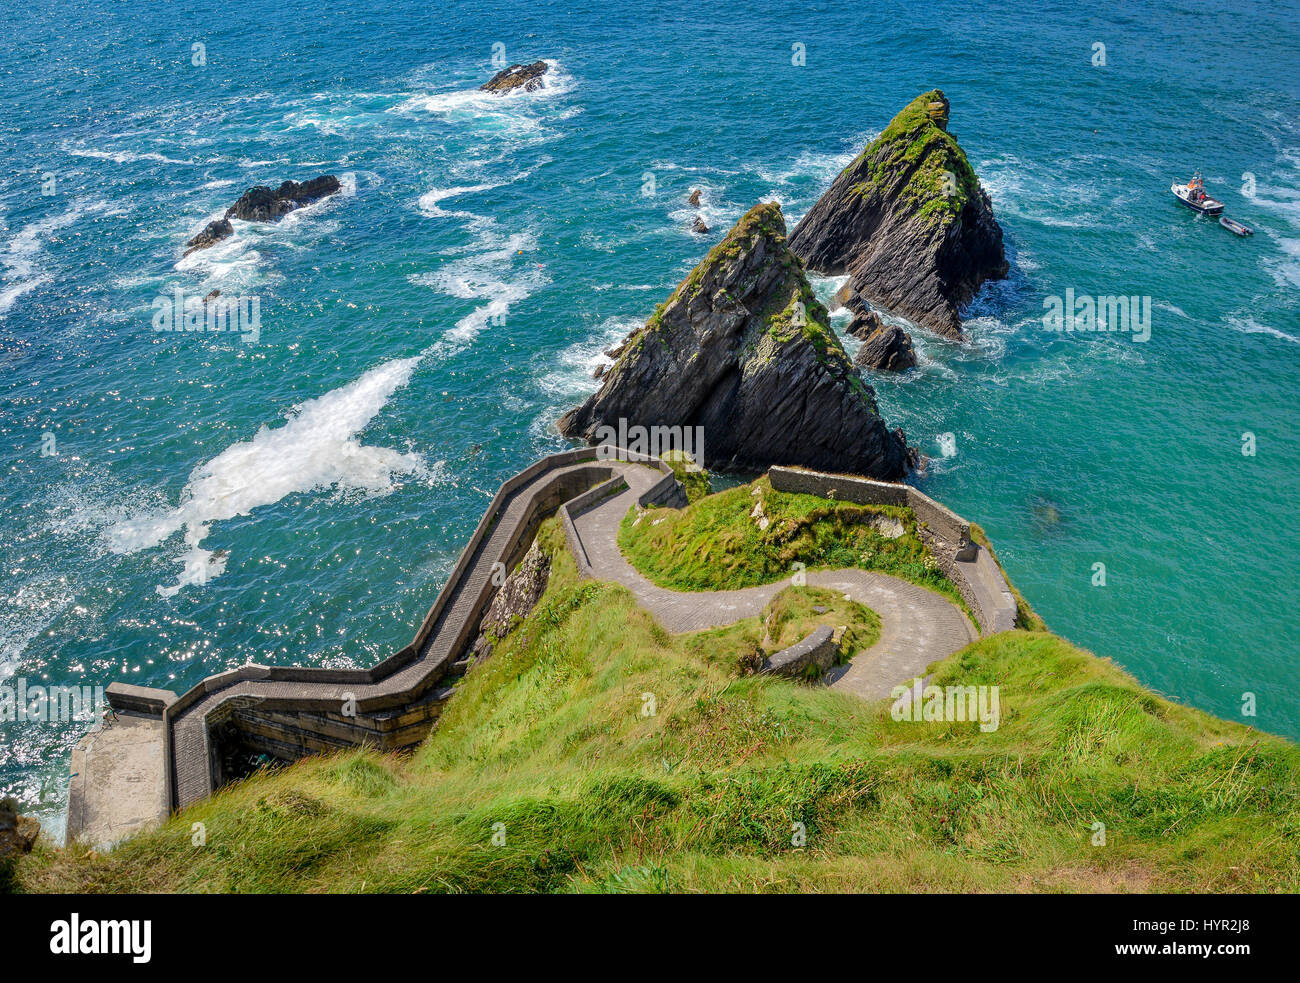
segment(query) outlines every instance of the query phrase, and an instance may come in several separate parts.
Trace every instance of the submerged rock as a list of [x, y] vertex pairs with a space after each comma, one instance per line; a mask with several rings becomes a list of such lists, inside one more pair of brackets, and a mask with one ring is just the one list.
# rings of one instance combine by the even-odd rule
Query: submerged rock
[[302, 183], [286, 180], [276, 190], [261, 185], [248, 189], [227, 212], [225, 216], [252, 222], [276, 222], [291, 211], [338, 192], [341, 186], [337, 177], [326, 174]]
[[832, 298], [835, 308], [846, 308], [856, 315], [869, 310], [854, 290], [851, 283], [845, 282], [836, 292]]
[[809, 269], [825, 275], [849, 274], [852, 289], [876, 304], [950, 339], [962, 337], [959, 309], [971, 300], [986, 280], [1004, 278], [1008, 269], [1000, 228], [994, 218], [991, 203], [960, 146], [947, 131], [949, 102], [939, 89], [917, 96], [839, 176], [793, 231], [789, 246]]
[[702, 465], [716, 469], [764, 469], [773, 464], [799, 465], [890, 479], [901, 478], [917, 461], [900, 431], [890, 431], [882, 420], [871, 388], [862, 382], [828, 323], [827, 312], [814, 296], [800, 263], [787, 247], [784, 221], [778, 205], [770, 203], [753, 207], [693, 271], [641, 329], [634, 332], [597, 393], [559, 421], [559, 429], [568, 437], [599, 444], [624, 420], [627, 427], [702, 427]]
[[203, 230], [187, 241], [184, 255], [188, 255], [194, 251], [209, 247], [233, 234], [233, 227], [229, 220], [224, 218], [210, 222]]
[[915, 366], [917, 361], [910, 336], [900, 327], [893, 325], [882, 325], [868, 336], [853, 360], [856, 366], [885, 371], [901, 371]]
[[232, 218], [253, 222], [276, 222], [295, 209], [337, 193], [342, 188], [338, 178], [332, 175], [322, 175], [306, 182], [285, 181], [276, 189], [264, 186], [256, 186], [248, 189], [226, 212], [223, 218], [211, 222], [199, 233], [187, 242], [185, 256], [196, 250], [209, 247], [233, 234]]
[[545, 83], [542, 78], [549, 68], [546, 62], [540, 60], [529, 65], [515, 64], [499, 72], [479, 88], [482, 90], [502, 94], [521, 88], [525, 91], [534, 91], [543, 87]]

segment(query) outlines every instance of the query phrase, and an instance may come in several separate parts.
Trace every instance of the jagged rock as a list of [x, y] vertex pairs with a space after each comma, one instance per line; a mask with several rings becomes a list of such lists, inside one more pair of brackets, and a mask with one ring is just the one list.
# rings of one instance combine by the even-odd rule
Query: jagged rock
[[184, 255], [209, 247], [233, 234], [232, 217], [251, 222], [276, 222], [295, 209], [338, 192], [342, 185], [334, 175], [322, 175], [306, 182], [284, 181], [276, 190], [262, 185], [249, 188], [226, 212], [223, 218], [211, 222], [199, 233], [188, 241]]
[[502, 94], [521, 88], [525, 91], [534, 91], [544, 86], [542, 78], [549, 68], [546, 62], [540, 60], [529, 65], [515, 64], [499, 72], [491, 79], [480, 87], [481, 90]]
[[184, 255], [188, 255], [194, 251], [209, 247], [233, 234], [233, 227], [227, 218], [211, 221], [203, 230], [187, 241]]
[[605, 356], [616, 360], [622, 353], [626, 345], [626, 341], [616, 346], [612, 347], [604, 352]]
[[883, 325], [867, 337], [853, 360], [856, 366], [886, 371], [901, 371], [915, 366], [917, 362], [910, 336], [900, 327], [893, 325]]
[[884, 324], [878, 314], [868, 308], [863, 308], [860, 312], [856, 313], [850, 322], [846, 330], [851, 335], [858, 338], [865, 339], [875, 332], [883, 328]]
[[837, 290], [832, 299], [836, 308], [844, 307], [856, 315], [869, 310], [854, 290], [851, 283], [847, 282]]
[[559, 421], [559, 429], [568, 437], [599, 444], [624, 419], [628, 427], [703, 427], [703, 465], [711, 469], [764, 469], [779, 462], [897, 480], [916, 464], [900, 430], [891, 433], [881, 419], [872, 389], [861, 380], [828, 323], [827, 311], [814, 297], [799, 260], [787, 249], [784, 222], [778, 205], [769, 202], [753, 207], [693, 271], [641, 329], [633, 334], [597, 393]]
[[592, 374], [592, 378], [598, 380], [604, 376], [609, 366], [603, 363], [596, 367]]
[[338, 192], [341, 186], [338, 178], [332, 175], [323, 175], [302, 183], [286, 180], [276, 190], [261, 185], [248, 189], [227, 212], [225, 216], [252, 222], [276, 222], [293, 210]]
[[40, 833], [40, 822], [32, 817], [18, 815], [18, 802], [11, 797], [0, 801], [0, 859], [12, 857], [30, 852]]
[[514, 626], [516, 620], [526, 617], [545, 591], [549, 578], [551, 563], [550, 557], [535, 541], [513, 572], [508, 575], [490, 605], [479, 626], [479, 635], [471, 651], [475, 664], [489, 657], [498, 641], [505, 637]]
[[703, 221], [701, 217], [697, 215], [694, 220], [692, 231], [697, 234], [703, 235], [710, 233], [710, 228]]
[[949, 102], [939, 89], [917, 96], [841, 174], [791, 233], [790, 247], [809, 269], [826, 275], [849, 274], [851, 288], [872, 302], [950, 339], [962, 337], [959, 309], [971, 300], [986, 280], [1004, 278], [1008, 269], [1000, 229], [994, 218], [991, 203], [957, 141], [947, 131]]
[[202, 300], [205, 305], [220, 296], [221, 292], [222, 291], [218, 288], [211, 290]]
[[701, 204], [701, 189], [697, 188], [692, 190], [688, 198], [688, 204], [694, 207], [699, 207]]

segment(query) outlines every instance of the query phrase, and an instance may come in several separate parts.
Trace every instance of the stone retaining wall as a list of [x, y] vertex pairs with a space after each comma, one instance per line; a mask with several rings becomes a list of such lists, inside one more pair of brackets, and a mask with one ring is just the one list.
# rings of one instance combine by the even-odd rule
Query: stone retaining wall
[[819, 626], [802, 640], [772, 655], [764, 661], [760, 671], [797, 679], [809, 678], [809, 667], [816, 667], [816, 675], [820, 676], [830, 669], [834, 662], [839, 648], [833, 630], [830, 626]]

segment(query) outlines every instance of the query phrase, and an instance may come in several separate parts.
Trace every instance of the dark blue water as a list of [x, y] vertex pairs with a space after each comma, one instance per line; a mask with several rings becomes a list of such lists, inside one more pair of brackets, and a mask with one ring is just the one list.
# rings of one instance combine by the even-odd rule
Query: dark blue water
[[[1152, 4], [1036, 4], [1019, 11], [973, 4], [606, 5], [274, 4], [251, 18], [215, 4], [80, 2], [7, 7], [0, 58], [6, 167], [0, 170], [0, 680], [95, 684], [121, 678], [183, 690], [207, 674], [248, 661], [367, 665], [407, 642], [499, 481], [561, 443], [550, 424], [591, 389], [601, 351], [642, 320], [704, 253], [684, 197], [702, 187], [705, 219], [719, 234], [756, 201], [778, 199], [792, 225], [855, 153], [920, 91], [941, 86], [952, 101], [951, 125], [992, 196], [1013, 260], [1012, 276], [975, 302], [964, 348], [921, 336], [922, 371], [876, 384], [886, 416], [935, 460], [920, 484], [989, 531], [1015, 581], [1054, 628], [1175, 698], [1236, 719], [1246, 691], [1256, 694], [1260, 728], [1300, 736], [1295, 585], [1300, 254], [1300, 6], [1202, 4], [1189, 14]], [[68, 749], [85, 725], [0, 725], [0, 787], [52, 819], [64, 800]], [[252, 184], [338, 173], [346, 193], [182, 260], [183, 242]], [[1067, 290], [1151, 297], [1152, 336], [1052, 334], [1042, 328], [1044, 298]], [[176, 290], [259, 298], [261, 337], [154, 332], [153, 301]], [[1167, 188], [1199, 167], [1230, 213], [1258, 230], [1245, 241], [1177, 206]], [[504, 99], [478, 94], [498, 42], [510, 61], [553, 60], [546, 90]]]

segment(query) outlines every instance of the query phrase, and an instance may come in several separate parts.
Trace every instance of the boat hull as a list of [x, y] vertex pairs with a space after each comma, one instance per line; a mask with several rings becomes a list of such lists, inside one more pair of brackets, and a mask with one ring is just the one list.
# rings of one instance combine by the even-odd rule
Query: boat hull
[[1194, 202], [1177, 191], [1170, 189], [1174, 196], [1181, 204], [1201, 214], [1210, 215], [1218, 215], [1222, 213], [1225, 207], [1224, 203], [1207, 197], [1203, 202]]

